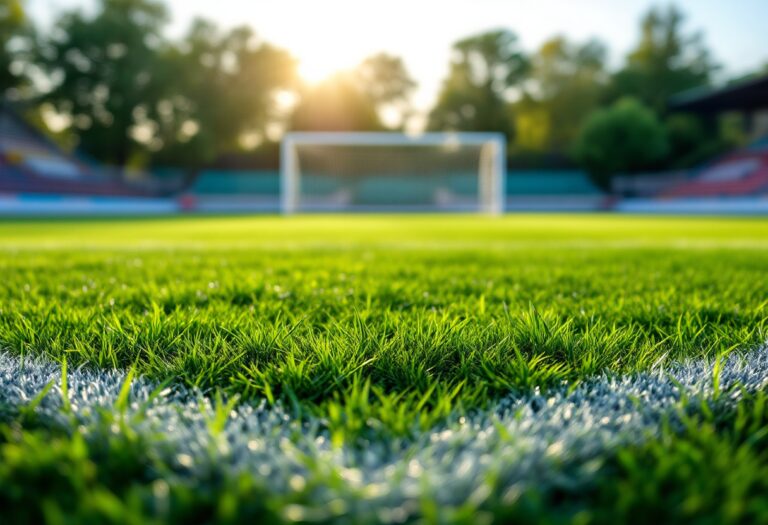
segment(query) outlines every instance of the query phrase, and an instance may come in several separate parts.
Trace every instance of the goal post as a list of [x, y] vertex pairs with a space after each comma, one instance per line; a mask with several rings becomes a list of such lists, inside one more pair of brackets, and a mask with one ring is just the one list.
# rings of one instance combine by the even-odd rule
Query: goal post
[[281, 186], [281, 210], [284, 214], [325, 211], [452, 211], [477, 212], [496, 215], [504, 212], [506, 168], [505, 135], [498, 133], [461, 132], [434, 132], [412, 135], [394, 132], [289, 132], [282, 139], [280, 164]]

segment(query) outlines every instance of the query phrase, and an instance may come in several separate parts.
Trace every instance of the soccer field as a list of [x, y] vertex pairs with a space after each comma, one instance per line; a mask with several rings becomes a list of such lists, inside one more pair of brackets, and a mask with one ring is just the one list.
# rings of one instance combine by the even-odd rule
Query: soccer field
[[128, 220], [37, 220], [0, 223], [0, 507], [19, 523], [148, 522], [440, 522], [475, 523], [764, 522], [768, 520], [768, 346], [768, 218], [619, 217], [607, 215], [515, 215], [502, 217], [415, 215], [179, 218]]

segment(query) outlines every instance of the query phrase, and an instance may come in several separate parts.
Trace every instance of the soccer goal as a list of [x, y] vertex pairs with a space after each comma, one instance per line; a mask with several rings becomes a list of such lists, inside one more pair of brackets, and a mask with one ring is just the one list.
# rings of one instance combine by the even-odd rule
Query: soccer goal
[[458, 211], [500, 214], [504, 212], [506, 164], [504, 135], [495, 133], [425, 133], [417, 135], [383, 132], [295, 132], [284, 135], [281, 150], [281, 208], [283, 213], [334, 211]]

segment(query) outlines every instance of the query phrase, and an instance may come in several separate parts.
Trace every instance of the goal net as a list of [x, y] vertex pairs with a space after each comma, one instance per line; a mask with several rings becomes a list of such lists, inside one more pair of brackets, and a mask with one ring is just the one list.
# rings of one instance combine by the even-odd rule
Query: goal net
[[499, 214], [503, 212], [505, 196], [505, 139], [501, 133], [426, 133], [414, 136], [398, 133], [360, 132], [293, 132], [283, 138], [281, 153], [281, 206], [283, 213], [330, 211], [460, 211]]

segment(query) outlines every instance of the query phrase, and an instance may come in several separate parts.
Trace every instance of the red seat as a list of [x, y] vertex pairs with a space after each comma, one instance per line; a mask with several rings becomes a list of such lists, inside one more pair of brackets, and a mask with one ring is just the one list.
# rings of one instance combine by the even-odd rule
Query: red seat
[[695, 178], [677, 185], [662, 193], [661, 197], [677, 197], [748, 196], [758, 194], [768, 193], [768, 152], [762, 151], [743, 151], [733, 154], [698, 173]]

